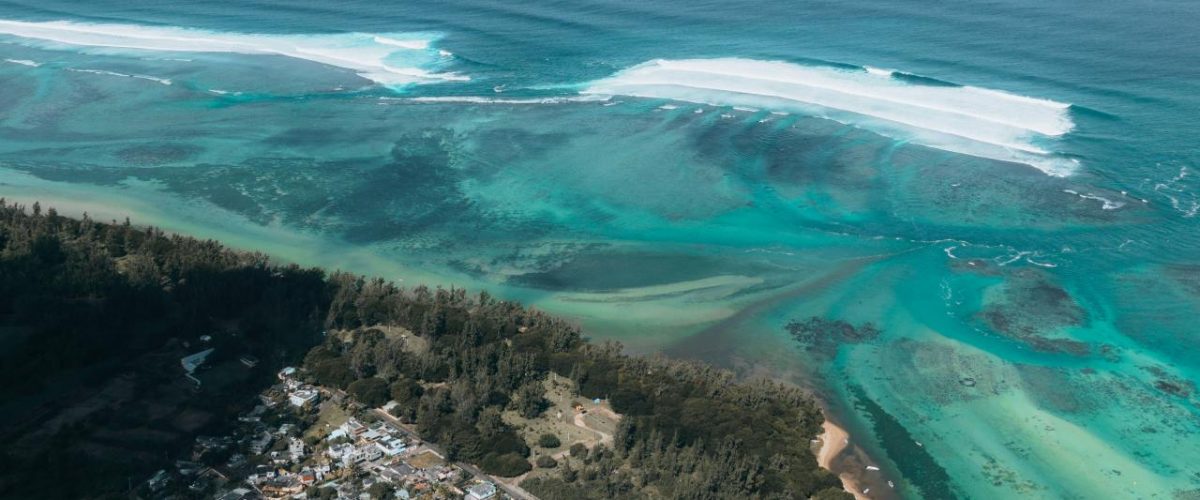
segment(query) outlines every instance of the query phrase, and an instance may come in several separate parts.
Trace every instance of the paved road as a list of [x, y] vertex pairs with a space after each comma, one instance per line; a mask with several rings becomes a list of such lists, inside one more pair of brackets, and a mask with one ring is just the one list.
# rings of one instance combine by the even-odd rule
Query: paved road
[[[471, 464], [460, 462], [454, 464], [481, 479], [490, 481], [514, 498], [525, 500], [538, 500], [538, 498], [518, 486], [505, 483], [499, 478], [487, 474]], [[416, 433], [384, 410], [378, 408], [371, 410], [384, 421], [399, 431], [414, 438], [421, 439]], [[438, 446], [422, 440], [425, 446], [445, 458], [446, 452]]]

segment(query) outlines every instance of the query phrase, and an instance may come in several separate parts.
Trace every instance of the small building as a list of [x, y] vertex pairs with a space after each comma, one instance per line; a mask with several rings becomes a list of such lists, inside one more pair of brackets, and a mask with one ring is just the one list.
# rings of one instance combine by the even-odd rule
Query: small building
[[239, 360], [242, 364], [249, 368], [253, 368], [259, 364], [259, 359], [251, 355], [244, 355], [239, 358]]
[[367, 445], [359, 448], [355, 451], [351, 458], [351, 463], [360, 463], [360, 462], [376, 460], [383, 457], [383, 452], [378, 448], [372, 445]]
[[386, 434], [375, 429], [370, 429], [361, 435], [361, 439], [362, 439], [368, 442], [375, 442], [385, 437]]
[[375, 444], [384, 454], [390, 457], [396, 456], [404, 452], [407, 447], [405, 442], [401, 439], [393, 437], [377, 441]]
[[353, 462], [351, 458], [354, 453], [354, 449], [353, 445], [347, 443], [341, 444], [333, 445], [326, 449], [326, 454], [331, 458], [343, 464], [343, 466], [348, 465]]
[[286, 498], [303, 492], [305, 486], [301, 483], [297, 477], [289, 475], [275, 478], [267, 481], [260, 488], [262, 495], [269, 498]]
[[386, 479], [397, 484], [403, 484], [413, 477], [416, 471], [410, 466], [401, 462], [380, 468], [379, 474]]
[[299, 407], [303, 407], [307, 405], [314, 404], [319, 398], [319, 392], [314, 389], [306, 388], [289, 393], [289, 402], [294, 406]]
[[150, 490], [156, 492], [164, 488], [169, 481], [170, 477], [166, 470], [160, 470], [146, 482]]
[[493, 498], [496, 494], [496, 488], [494, 484], [490, 482], [481, 482], [468, 488], [466, 498], [470, 500], [483, 500]]
[[369, 429], [368, 427], [357, 420], [358, 419], [352, 417], [343, 424], [343, 427], [349, 436], [356, 439], [366, 433]]
[[280, 380], [286, 380], [294, 376], [297, 371], [296, 367], [290, 367], [290, 366], [282, 369], [277, 375]]
[[270, 445], [273, 439], [272, 433], [264, 432], [250, 442], [249, 449], [256, 454], [262, 454]]
[[192, 375], [199, 367], [203, 365], [209, 356], [216, 349], [211, 348], [183, 357], [180, 361], [187, 377], [199, 385], [201, 381]]
[[305, 455], [305, 443], [300, 438], [292, 437], [289, 441], [288, 453], [291, 461], [296, 462], [300, 461]]

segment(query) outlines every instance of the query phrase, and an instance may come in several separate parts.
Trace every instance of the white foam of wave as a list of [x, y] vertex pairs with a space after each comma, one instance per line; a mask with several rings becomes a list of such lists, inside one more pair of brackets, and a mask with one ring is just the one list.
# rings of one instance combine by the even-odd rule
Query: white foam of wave
[[42, 64], [35, 61], [24, 59], [4, 59], [4, 61], [8, 63], [15, 64], [32, 67], [38, 67]]
[[1154, 191], [1167, 198], [1174, 209], [1186, 218], [1195, 217], [1200, 211], [1200, 190], [1188, 185], [1188, 181], [1191, 177], [1191, 171], [1184, 165], [1179, 170], [1178, 174], [1168, 181], [1156, 183], [1154, 187]]
[[895, 73], [891, 70], [889, 70], [868, 66], [863, 67], [867, 72], [879, 76], [883, 76], [890, 77]]
[[380, 101], [410, 102], [417, 103], [456, 103], [479, 104], [554, 104], [584, 102], [603, 102], [611, 100], [609, 96], [587, 95], [580, 95], [576, 96], [563, 96], [539, 98], [500, 98], [477, 96], [426, 96], [405, 98], [387, 97], [381, 97]]
[[95, 24], [64, 21], [36, 22], [0, 20], [0, 33], [27, 39], [73, 46], [151, 51], [202, 53], [228, 53], [284, 56], [352, 70], [360, 76], [383, 85], [395, 86], [469, 79], [465, 76], [447, 72], [436, 72], [426, 69], [442, 62], [449, 54], [429, 47], [436, 38], [429, 35], [348, 33], [337, 34], [285, 35], [222, 32], [178, 27], [163, 27], [120, 24]]
[[1029, 264], [1041, 267], [1050, 268], [1058, 267], [1055, 263], [1036, 260], [1045, 257], [1041, 252], [1033, 251], [1019, 251], [1009, 248], [1009, 255], [995, 257], [991, 260], [1000, 266], [1006, 266], [1015, 262], [1022, 261]]
[[1104, 210], [1115, 210], [1125, 206], [1125, 202], [1110, 200], [1101, 196], [1096, 195], [1089, 193], [1083, 193], [1070, 189], [1064, 189], [1062, 192], [1075, 195], [1083, 199], [1087, 199], [1091, 200], [1100, 201], [1102, 204], [1101, 208]]
[[430, 45], [430, 41], [421, 39], [413, 40], [400, 40], [383, 36], [374, 36], [373, 40], [377, 43], [384, 45], [389, 45], [403, 48], [411, 50], [424, 50], [428, 49]]
[[140, 79], [144, 80], [151, 81], [165, 85], [172, 85], [172, 80], [153, 76], [134, 74], [128, 74], [104, 70], [67, 68], [68, 71], [109, 76]]
[[999, 160], [1029, 164], [1052, 176], [1067, 176], [1077, 167], [1078, 161], [1061, 157], [1043, 149], [1038, 143], [1065, 135], [1075, 127], [1069, 115], [1069, 104], [1021, 96], [978, 87], [918, 85], [893, 78], [891, 71], [872, 68], [865, 71], [800, 65], [786, 62], [724, 58], [720, 59], [652, 60], [590, 84], [583, 93], [660, 98], [740, 108], [800, 111], [867, 128], [883, 134], [950, 151]]

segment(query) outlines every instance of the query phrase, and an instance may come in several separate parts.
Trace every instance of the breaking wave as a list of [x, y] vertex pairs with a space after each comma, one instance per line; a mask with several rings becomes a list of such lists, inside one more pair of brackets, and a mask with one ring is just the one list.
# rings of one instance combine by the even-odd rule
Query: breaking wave
[[155, 82], [164, 85], [172, 85], [173, 82], [169, 79], [145, 75], [120, 73], [106, 70], [84, 69], [67, 68], [68, 71], [118, 77], [140, 79]]
[[1079, 162], [1042, 148], [1044, 144], [1073, 130], [1069, 104], [1021, 96], [983, 88], [958, 85], [934, 79], [882, 69], [807, 66], [784, 62], [726, 58], [722, 59], [652, 60], [592, 83], [583, 92], [587, 94], [616, 95], [668, 99], [714, 105], [805, 112], [939, 149], [1008, 162], [1025, 163], [1053, 176], [1069, 176]]
[[39, 67], [41, 64], [35, 61], [23, 59], [4, 59], [4, 62], [8, 63], [21, 65], [31, 67]]
[[583, 102], [602, 102], [610, 100], [609, 96], [589, 95], [579, 95], [577, 96], [563, 96], [536, 98], [499, 98], [476, 96], [429, 96], [402, 98], [390, 97], [383, 97], [379, 100], [386, 101], [406, 102], [413, 103], [446, 103], [469, 104], [557, 104]]
[[97, 24], [62, 21], [36, 22], [0, 20], [0, 33], [25, 39], [71, 46], [152, 51], [203, 53], [228, 53], [284, 56], [352, 70], [360, 76], [385, 86], [397, 86], [469, 79], [456, 73], [432, 71], [448, 61], [452, 54], [431, 47], [438, 37], [430, 34], [376, 34], [354, 33], [290, 35], [222, 32], [178, 27], [163, 27], [120, 24]]

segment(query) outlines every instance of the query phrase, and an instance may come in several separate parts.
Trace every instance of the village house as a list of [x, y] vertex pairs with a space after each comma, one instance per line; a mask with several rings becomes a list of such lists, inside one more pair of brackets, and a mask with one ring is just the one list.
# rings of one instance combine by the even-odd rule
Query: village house
[[251, 355], [244, 355], [239, 358], [240, 362], [248, 368], [253, 368], [259, 364], [259, 359]]
[[249, 442], [249, 450], [255, 454], [262, 454], [269, 447], [273, 440], [272, 434], [268, 432], [264, 432]]
[[303, 388], [290, 393], [289, 394], [289, 402], [294, 406], [299, 407], [303, 407], [314, 404], [319, 399], [319, 393], [317, 390], [310, 388]]
[[352, 463], [351, 458], [355, 450], [353, 444], [344, 443], [342, 444], [335, 444], [326, 449], [326, 455], [332, 459], [341, 463], [345, 466]]
[[402, 439], [394, 437], [388, 437], [388, 438], [378, 441], [374, 444], [386, 455], [392, 457], [399, 455], [404, 452], [407, 447], [406, 443]]
[[194, 382], [199, 386], [201, 381], [193, 375], [196, 370], [205, 363], [208, 357], [215, 349], [211, 348], [186, 356], [180, 359], [181, 364], [185, 372], [185, 376]]
[[354, 418], [350, 418], [341, 426], [349, 438], [356, 439], [368, 431], [368, 427], [363, 424]]
[[266, 498], [286, 498], [303, 492], [304, 486], [296, 477], [289, 475], [287, 476], [282, 476], [268, 480], [262, 484], [259, 488], [262, 494]]
[[381, 476], [388, 480], [398, 484], [403, 482], [414, 476], [416, 471], [410, 466], [402, 462], [380, 468], [379, 472]]
[[480, 482], [468, 488], [466, 498], [470, 500], [483, 500], [493, 498], [496, 494], [496, 488], [494, 484], [490, 482]]

